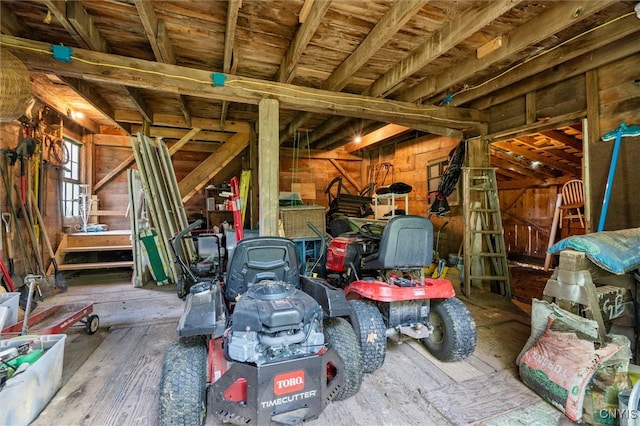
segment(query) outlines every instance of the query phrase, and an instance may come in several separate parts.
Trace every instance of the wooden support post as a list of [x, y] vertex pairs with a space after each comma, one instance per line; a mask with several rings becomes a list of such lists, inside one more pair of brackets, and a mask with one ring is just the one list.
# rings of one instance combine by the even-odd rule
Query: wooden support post
[[279, 131], [278, 127], [279, 119], [279, 102], [274, 99], [262, 99], [259, 103], [259, 168], [258, 172], [260, 185], [260, 208], [259, 231], [261, 236], [278, 236], [278, 221], [279, 211], [278, 207], [279, 189]]

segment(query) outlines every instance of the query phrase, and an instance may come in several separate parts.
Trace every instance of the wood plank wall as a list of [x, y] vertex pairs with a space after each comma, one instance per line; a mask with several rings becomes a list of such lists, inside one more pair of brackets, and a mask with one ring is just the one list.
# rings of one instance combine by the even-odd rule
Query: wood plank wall
[[[614, 141], [604, 142], [600, 140], [601, 136], [618, 128], [622, 121], [629, 125], [640, 125], [640, 76], [638, 72], [640, 61], [640, 53], [601, 67], [597, 71], [600, 135], [591, 135], [589, 148], [590, 152], [591, 194], [592, 220], [596, 229], [599, 220], [609, 168], [612, 156]], [[621, 140], [620, 150], [605, 229], [621, 229], [640, 226], [640, 197], [638, 193], [640, 186], [640, 173], [637, 173], [640, 156], [640, 137], [626, 137]]]

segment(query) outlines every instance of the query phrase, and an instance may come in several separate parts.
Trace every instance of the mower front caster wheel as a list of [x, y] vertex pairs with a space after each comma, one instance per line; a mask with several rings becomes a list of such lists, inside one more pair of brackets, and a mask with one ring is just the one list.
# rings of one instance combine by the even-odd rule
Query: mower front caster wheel
[[438, 359], [445, 362], [458, 361], [465, 359], [473, 353], [475, 349], [477, 340], [476, 325], [474, 319], [463, 302], [453, 296], [452, 298], [446, 299], [432, 300], [429, 319], [430, 325], [434, 328], [432, 334], [428, 337], [421, 340], [428, 350]]
[[99, 319], [98, 315], [89, 315], [87, 318], [85, 325], [85, 330], [87, 334], [91, 335], [95, 334], [98, 330], [99, 326]]

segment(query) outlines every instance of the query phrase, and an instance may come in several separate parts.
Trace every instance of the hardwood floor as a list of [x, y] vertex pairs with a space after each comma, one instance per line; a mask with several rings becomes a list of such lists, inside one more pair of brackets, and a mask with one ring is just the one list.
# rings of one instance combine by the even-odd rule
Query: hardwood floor
[[[454, 363], [443, 363], [437, 360], [418, 342], [410, 339], [398, 344], [389, 340], [387, 356], [383, 366], [373, 373], [366, 375], [360, 392], [349, 400], [331, 403], [316, 421], [307, 422], [311, 425], [454, 425], [571, 424], [563, 415], [523, 385], [518, 377], [515, 359], [529, 335], [529, 316], [514, 305], [497, 295], [475, 289], [469, 300], [461, 296], [475, 318], [478, 331], [478, 345], [474, 354], [466, 360]], [[89, 337], [81, 327], [68, 329], [62, 387], [33, 424], [40, 425], [157, 425], [158, 401], [158, 388], [161, 364], [166, 346], [175, 336], [175, 328], [184, 303], [176, 297], [173, 286], [134, 288], [128, 279], [106, 284], [71, 285], [68, 292], [49, 297], [41, 306], [87, 300], [94, 302], [94, 312], [100, 315], [101, 327], [98, 333]], [[206, 424], [215, 425], [217, 420], [209, 414]]]

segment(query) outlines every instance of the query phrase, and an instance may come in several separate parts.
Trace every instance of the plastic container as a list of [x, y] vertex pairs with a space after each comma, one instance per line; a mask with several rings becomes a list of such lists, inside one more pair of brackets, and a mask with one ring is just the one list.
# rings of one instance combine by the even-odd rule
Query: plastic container
[[0, 306], [6, 307], [9, 309], [8, 313], [8, 317], [6, 318], [5, 325], [14, 324], [18, 322], [19, 302], [20, 292], [10, 292], [8, 293], [0, 293]]
[[5, 385], [0, 392], [0, 425], [27, 425], [33, 421], [45, 407], [61, 386], [64, 355], [65, 334], [57, 335], [33, 336], [24, 336], [0, 341], [0, 351], [12, 348], [16, 348], [23, 344], [31, 342], [33, 349], [44, 349], [45, 353], [23, 372], [7, 380]]

